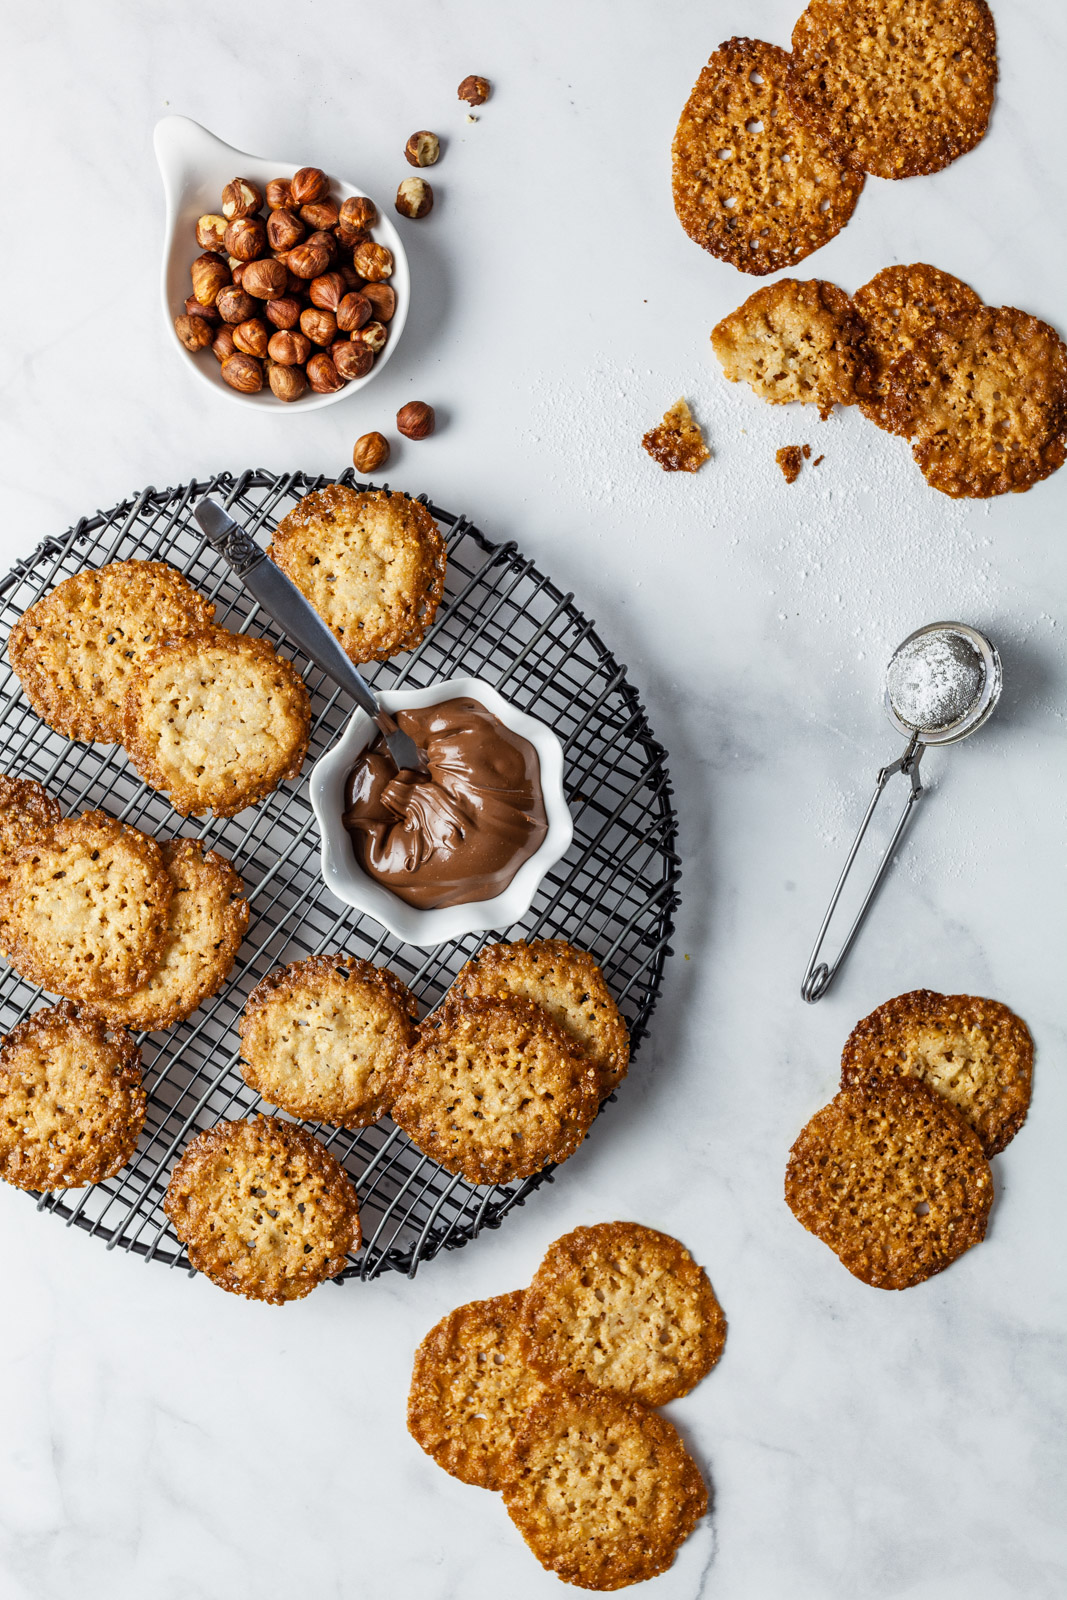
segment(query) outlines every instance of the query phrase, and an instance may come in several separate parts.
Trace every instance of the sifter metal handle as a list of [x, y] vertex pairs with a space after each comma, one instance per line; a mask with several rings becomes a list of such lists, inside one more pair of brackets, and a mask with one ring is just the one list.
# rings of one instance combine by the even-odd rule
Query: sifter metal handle
[[[915, 731], [904, 753], [898, 760], [879, 771], [874, 791], [831, 898], [813, 947], [801, 988], [801, 995], [806, 1002], [813, 1003], [822, 998], [840, 969], [853, 945], [915, 808], [924, 791], [919, 774], [920, 763], [925, 747]], [[834, 961], [829, 963], [819, 961], [819, 956], [847, 879], [878, 804], [891, 778], [899, 772], [910, 779], [910, 789], [905, 805], [862, 903]]]

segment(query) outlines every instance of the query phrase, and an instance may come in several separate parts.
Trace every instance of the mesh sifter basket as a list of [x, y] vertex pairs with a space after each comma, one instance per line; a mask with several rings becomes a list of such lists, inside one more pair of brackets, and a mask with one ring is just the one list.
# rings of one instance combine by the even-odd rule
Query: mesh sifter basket
[[[96, 806], [159, 837], [196, 836], [232, 860], [245, 881], [252, 919], [236, 965], [223, 989], [181, 1025], [140, 1038], [149, 1112], [135, 1159], [115, 1177], [85, 1189], [40, 1196], [38, 1206], [115, 1246], [172, 1266], [189, 1266], [161, 1206], [171, 1168], [193, 1135], [220, 1120], [245, 1116], [262, 1106], [238, 1071], [236, 1027], [249, 991], [273, 967], [337, 949], [392, 967], [428, 1009], [437, 1003], [464, 962], [491, 937], [562, 937], [593, 952], [639, 1044], [659, 992], [677, 901], [676, 821], [664, 751], [652, 735], [636, 693], [586, 617], [511, 544], [495, 546], [464, 518], [429, 505], [448, 542], [446, 596], [420, 648], [392, 663], [364, 669], [379, 688], [422, 687], [461, 671], [493, 682], [510, 701], [554, 727], [565, 748], [567, 796], [576, 828], [571, 850], [545, 880], [521, 925], [419, 951], [388, 936], [372, 919], [334, 900], [318, 876], [319, 837], [303, 779], [282, 786], [263, 803], [227, 820], [183, 818], [134, 774], [121, 748], [74, 743], [51, 731], [32, 711], [5, 659], [0, 665], [0, 770], [38, 778], [68, 813]], [[294, 650], [203, 540], [190, 509], [203, 494], [214, 494], [253, 533], [267, 534], [304, 494], [334, 479], [252, 471], [160, 491], [150, 489], [46, 542], [0, 582], [2, 638], [27, 607], [72, 572], [126, 558], [166, 559], [216, 604], [216, 622], [235, 631], [264, 634], [295, 661], [311, 691], [314, 715], [309, 763], [334, 744], [351, 709], [321, 673]], [[497, 1225], [552, 1172], [505, 1185], [476, 1187], [443, 1171], [387, 1119], [357, 1133], [326, 1126], [314, 1130], [346, 1167], [358, 1189], [365, 1242], [338, 1281], [396, 1270], [413, 1275], [420, 1263]], [[42, 1002], [41, 991], [6, 969], [0, 979], [0, 1030], [7, 1031]], [[348, 471], [338, 481], [363, 489]]]

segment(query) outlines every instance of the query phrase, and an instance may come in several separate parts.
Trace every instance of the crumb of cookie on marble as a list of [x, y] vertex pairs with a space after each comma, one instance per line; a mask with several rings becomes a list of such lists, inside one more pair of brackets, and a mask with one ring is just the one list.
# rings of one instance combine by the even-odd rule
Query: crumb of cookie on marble
[[802, 447], [802, 452], [804, 460], [810, 459], [811, 453], [811, 449], [810, 444], [805, 443]]
[[642, 439], [642, 446], [664, 471], [696, 472], [711, 455], [699, 426], [695, 421], [684, 398], [680, 399], [666, 411], [660, 424], [646, 433]]
[[802, 465], [802, 451], [800, 445], [783, 446], [777, 450], [775, 458], [788, 485], [794, 483], [800, 474]]
[[817, 467], [825, 458], [825, 454], [821, 454], [814, 459], [812, 463], [813, 467]]

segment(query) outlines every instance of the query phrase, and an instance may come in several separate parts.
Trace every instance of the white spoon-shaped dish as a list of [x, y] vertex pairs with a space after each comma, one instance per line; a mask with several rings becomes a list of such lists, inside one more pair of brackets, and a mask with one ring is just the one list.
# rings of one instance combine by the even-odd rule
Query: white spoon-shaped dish
[[[339, 401], [369, 384], [391, 357], [403, 332], [410, 300], [410, 278], [405, 249], [395, 227], [381, 209], [373, 234], [393, 253], [394, 269], [389, 281], [397, 296], [396, 313], [389, 324], [389, 338], [368, 374], [331, 394], [316, 394], [309, 389], [297, 402], [281, 402], [266, 385], [256, 394], [241, 394], [223, 381], [220, 364], [208, 349], [195, 355], [185, 349], [174, 330], [174, 321], [184, 310], [184, 302], [191, 291], [190, 266], [202, 251], [195, 238], [196, 221], [202, 214], [219, 212], [222, 188], [236, 176], [247, 176], [263, 186], [273, 178], [290, 176], [309, 161], [266, 160], [235, 150], [192, 119], [174, 115], [159, 120], [154, 131], [154, 147], [163, 182], [166, 208], [161, 287], [164, 316], [175, 350], [193, 374], [220, 394], [242, 405], [302, 413]], [[331, 196], [339, 201], [365, 192], [331, 174]]]
[[411, 906], [362, 872], [343, 821], [345, 783], [359, 755], [379, 731], [364, 711], [355, 712], [338, 742], [317, 761], [310, 774], [309, 797], [321, 831], [321, 877], [336, 898], [367, 913], [398, 939], [425, 949], [476, 931], [508, 928], [525, 916], [546, 873], [563, 858], [573, 839], [573, 826], [563, 788], [563, 751], [559, 739], [547, 725], [515, 707], [482, 679], [458, 677], [422, 689], [379, 693], [381, 704], [390, 712], [429, 705], [460, 696], [476, 700], [514, 732], [528, 740], [538, 752], [542, 793], [548, 822], [548, 833], [538, 850], [521, 865], [505, 891], [492, 899], [427, 910]]

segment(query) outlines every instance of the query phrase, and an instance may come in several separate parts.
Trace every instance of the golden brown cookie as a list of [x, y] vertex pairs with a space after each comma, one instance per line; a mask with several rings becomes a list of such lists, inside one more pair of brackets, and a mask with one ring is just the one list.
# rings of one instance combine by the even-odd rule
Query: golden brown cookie
[[298, 777], [306, 752], [310, 727], [310, 702], [307, 689], [292, 663], [278, 654], [267, 639], [236, 634], [214, 627], [166, 642], [146, 657], [132, 676], [124, 703], [123, 746], [139, 774], [152, 787], [167, 794], [175, 811], [198, 815], [210, 809], [218, 817], [229, 817], [269, 795], [284, 780]]
[[39, 1011], [20, 1023], [0, 1043], [0, 1178], [19, 1188], [41, 1191], [81, 1187], [115, 1175], [133, 1157], [144, 1122], [146, 1097], [141, 1085], [140, 1052], [124, 1030], [110, 1031], [101, 1019], [62, 1000], [57, 1006]]
[[683, 397], [665, 412], [661, 423], [643, 435], [642, 446], [664, 471], [696, 472], [711, 455], [699, 426], [693, 418], [689, 406]]
[[158, 963], [165, 940], [173, 887], [157, 841], [97, 810], [44, 827], [5, 859], [0, 877], [0, 951], [25, 978], [47, 990], [82, 1002], [127, 995], [146, 981]]
[[924, 262], [885, 268], [854, 293], [853, 304], [863, 322], [871, 361], [870, 392], [859, 400], [865, 416], [887, 431], [896, 431], [892, 416], [887, 415], [884, 402], [888, 391], [890, 370], [897, 359], [911, 351], [932, 328], [961, 311], [977, 309], [982, 303], [978, 294], [961, 280]]
[[850, 1089], [875, 1076], [902, 1075], [918, 1079], [949, 1101], [976, 1132], [988, 1159], [1003, 1150], [1022, 1126], [1030, 1104], [1034, 1045], [1025, 1023], [1005, 1005], [990, 999], [917, 990], [888, 1001], [858, 1023], [846, 1043], [842, 1059], [841, 1089]]
[[309, 494], [277, 526], [268, 553], [297, 585], [333, 631], [355, 663], [385, 659], [418, 646], [432, 621], [443, 594], [446, 559], [445, 545], [434, 519], [421, 503], [384, 490], [359, 492], [337, 483]]
[[499, 1184], [526, 1177], [571, 1155], [582, 1141], [598, 1109], [600, 1099], [598, 1073], [572, 1038], [539, 1006], [521, 999], [462, 998], [446, 1003], [424, 1021], [401, 1078], [391, 1116], [422, 1152], [474, 1184]]
[[398, 1075], [416, 1038], [417, 1003], [411, 991], [390, 971], [350, 955], [323, 955], [278, 969], [264, 977], [249, 996], [239, 1029], [244, 1058], [240, 1068], [247, 1083], [267, 1100], [296, 1117], [357, 1129], [375, 1122], [390, 1109]]
[[458, 1307], [428, 1333], [416, 1351], [408, 1407], [408, 1429], [414, 1439], [442, 1468], [465, 1483], [491, 1490], [499, 1490], [518, 1426], [529, 1409], [546, 1392], [542, 1383], [526, 1364], [522, 1350], [520, 1315], [525, 1293], [518, 1291]]
[[319, 1284], [343, 1271], [348, 1253], [359, 1249], [361, 1238], [356, 1191], [348, 1175], [332, 1153], [304, 1127], [267, 1116], [220, 1123], [194, 1137], [173, 1171], [163, 1206], [194, 1267], [222, 1289], [276, 1305], [304, 1297]]
[[532, 1407], [520, 1427], [503, 1486], [504, 1507], [538, 1561], [565, 1582], [591, 1590], [608, 1591], [639, 1583], [669, 1569], [679, 1548], [707, 1510], [707, 1490], [699, 1470], [671, 1422], [637, 1403], [606, 1395], [572, 1395], [554, 1391]]
[[118, 562], [71, 576], [29, 608], [12, 630], [9, 641], [9, 658], [35, 711], [53, 728], [72, 739], [112, 743], [122, 739], [122, 702], [132, 672], [163, 639], [182, 636], [210, 625], [215, 609], [172, 567], [162, 562], [133, 560]]
[[249, 923], [249, 908], [241, 879], [227, 859], [214, 851], [205, 851], [201, 841], [183, 838], [161, 843], [163, 861], [173, 885], [165, 937], [157, 967], [140, 987], [121, 999], [95, 1000], [92, 1005], [113, 1025], [124, 1025], [138, 1032], [165, 1029], [189, 1016], [200, 1004], [217, 993], [232, 968]]
[[449, 998], [517, 996], [540, 1005], [581, 1047], [598, 1072], [601, 1097], [611, 1092], [625, 1075], [629, 1061], [628, 1029], [593, 957], [562, 940], [537, 940], [487, 945], [461, 969], [450, 990]]
[[0, 773], [0, 855], [9, 853], [18, 845], [32, 838], [43, 828], [58, 822], [61, 817], [61, 810], [57, 801], [36, 780]]
[[984, 1237], [993, 1194], [992, 1176], [978, 1137], [953, 1107], [915, 1078], [897, 1077], [866, 1081], [842, 1092], [812, 1117], [792, 1147], [786, 1172], [785, 1199], [802, 1225], [830, 1247], [850, 1272], [867, 1284], [884, 1289], [905, 1289], [943, 1270]]
[[863, 326], [848, 295], [834, 284], [819, 280], [782, 279], [753, 293], [742, 305], [719, 322], [711, 334], [712, 346], [729, 382], [746, 381], [759, 397], [773, 404], [795, 401], [817, 404], [821, 419], [827, 418], [835, 404], [852, 405], [867, 391], [869, 366]]
[[997, 76], [996, 31], [986, 0], [812, 0], [794, 25], [787, 91], [796, 111], [818, 135], [828, 140], [856, 170], [890, 180], [937, 172], [978, 144], [988, 127]]
[[791, 267], [834, 237], [849, 220], [863, 186], [863, 176], [851, 170], [829, 143], [796, 116], [785, 91], [789, 55], [779, 48], [759, 40], [735, 37], [718, 48], [702, 71], [682, 113], [673, 142], [673, 196], [676, 213], [687, 234], [711, 254], [757, 276]]
[[1060, 467], [1067, 456], [1067, 348], [1051, 326], [1015, 308], [979, 306], [935, 326], [890, 368], [884, 407], [890, 429], [913, 439], [913, 455], [930, 485], [949, 496], [984, 498], [1028, 489]]
[[726, 1336], [726, 1320], [705, 1272], [675, 1238], [635, 1223], [616, 1222], [577, 1228], [551, 1244], [529, 1287], [523, 1308], [524, 1348], [528, 1364], [543, 1378], [580, 1391], [607, 1391], [658, 1406], [689, 1392], [720, 1359]]

